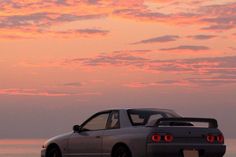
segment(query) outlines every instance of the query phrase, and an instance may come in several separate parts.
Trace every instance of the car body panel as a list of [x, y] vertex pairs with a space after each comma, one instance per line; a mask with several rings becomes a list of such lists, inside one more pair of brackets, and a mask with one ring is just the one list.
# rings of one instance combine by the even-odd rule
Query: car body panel
[[[59, 147], [63, 157], [111, 157], [113, 150], [114, 146], [121, 144], [128, 147], [133, 157], [151, 157], [158, 156], [183, 157], [183, 150], [197, 150], [202, 157], [221, 157], [225, 154], [226, 147], [224, 144], [214, 143], [208, 143], [206, 140], [206, 135], [211, 134], [218, 135], [223, 133], [217, 128], [211, 128], [184, 126], [186, 127], [178, 126], [155, 126], [155, 122], [148, 122], [147, 125], [137, 126], [133, 125], [129, 115], [127, 109], [115, 110], [108, 110], [96, 113], [87, 120], [89, 120], [98, 114], [103, 113], [110, 113], [114, 111], [119, 112], [119, 120], [120, 124], [119, 128], [111, 129], [98, 130], [94, 131], [71, 132], [49, 139], [44, 145], [44, 147], [41, 152], [41, 157], [46, 157], [46, 152], [50, 145], [55, 144]], [[162, 141], [158, 143], [154, 143], [150, 140], [150, 136], [156, 133], [165, 134], [167, 133], [172, 135], [175, 137], [172, 143], [166, 143]], [[181, 117], [170, 110], [156, 109], [139, 109], [142, 110], [148, 110], [161, 112], [165, 113], [164, 119], [170, 115], [174, 117]]]
[[74, 132], [67, 132], [69, 133], [65, 133], [51, 138], [46, 141], [43, 145], [43, 147], [41, 151], [41, 157], [46, 157], [46, 151], [49, 146], [53, 144], [55, 144], [59, 147], [62, 154], [66, 154], [67, 152], [68, 144], [68, 140], [73, 133]]
[[[69, 139], [68, 148], [68, 155], [73, 155], [74, 157], [81, 156], [79, 157], [94, 156], [101, 156], [102, 150], [102, 142], [103, 130], [98, 130], [100, 131], [89, 131], [78, 133], [76, 132], [71, 135]], [[89, 150], [88, 152], [88, 148], [89, 146]]]
[[183, 150], [196, 150], [199, 152], [199, 156], [204, 157], [221, 157], [224, 155], [225, 151], [225, 145], [219, 145], [201, 144], [188, 144], [190, 143], [184, 144], [185, 143], [179, 144], [169, 144], [164, 143], [160, 144], [148, 144], [147, 151], [147, 156], [150, 157], [156, 157], [160, 156], [171, 157], [183, 157]]
[[103, 142], [103, 149], [105, 154], [111, 154], [113, 146], [118, 143], [122, 143], [128, 146], [133, 156], [145, 156], [146, 152], [146, 142], [147, 136], [149, 133], [146, 128], [138, 126], [134, 127], [136, 128], [131, 127], [122, 129], [112, 130], [107, 131], [104, 133]]

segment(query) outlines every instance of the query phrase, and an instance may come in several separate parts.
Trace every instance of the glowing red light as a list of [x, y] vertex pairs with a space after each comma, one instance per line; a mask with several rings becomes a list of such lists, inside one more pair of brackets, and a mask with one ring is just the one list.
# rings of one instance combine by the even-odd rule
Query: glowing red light
[[217, 136], [217, 140], [219, 143], [223, 143], [224, 141], [224, 136], [223, 135], [219, 135]]
[[164, 138], [165, 141], [168, 142], [172, 142], [173, 140], [173, 136], [171, 135], [165, 135]]
[[161, 138], [162, 137], [158, 134], [154, 134], [154, 136], [153, 134], [151, 138], [153, 142], [160, 142]]
[[213, 143], [215, 140], [215, 136], [213, 135], [207, 135], [207, 140], [209, 143]]

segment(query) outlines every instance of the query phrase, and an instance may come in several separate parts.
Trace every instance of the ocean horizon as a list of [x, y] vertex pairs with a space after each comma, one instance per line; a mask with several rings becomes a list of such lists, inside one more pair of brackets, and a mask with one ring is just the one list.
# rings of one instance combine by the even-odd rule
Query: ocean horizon
[[[0, 157], [40, 157], [40, 151], [43, 144], [46, 140], [47, 139], [0, 139]], [[227, 151], [224, 157], [235, 157], [236, 155], [236, 139], [226, 139]]]

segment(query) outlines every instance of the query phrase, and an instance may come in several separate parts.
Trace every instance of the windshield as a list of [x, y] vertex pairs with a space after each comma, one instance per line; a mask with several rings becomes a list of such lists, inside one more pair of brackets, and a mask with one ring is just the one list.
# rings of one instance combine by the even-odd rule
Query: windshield
[[146, 110], [136, 109], [131, 109], [127, 111], [128, 113], [128, 115], [132, 124], [132, 125], [136, 126], [145, 125], [150, 122], [152, 121], [156, 121], [161, 118], [176, 117], [180, 117], [179, 115], [172, 111], [167, 110], [165, 111]]

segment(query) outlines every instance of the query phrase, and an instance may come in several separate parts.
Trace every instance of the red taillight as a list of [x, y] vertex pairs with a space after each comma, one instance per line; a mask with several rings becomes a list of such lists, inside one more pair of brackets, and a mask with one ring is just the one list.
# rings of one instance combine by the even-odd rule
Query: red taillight
[[172, 142], [173, 140], [173, 136], [168, 134], [164, 136], [165, 143], [166, 142]]
[[215, 139], [215, 136], [213, 135], [207, 135], [207, 141], [210, 143], [214, 143]]
[[218, 135], [217, 137], [217, 141], [220, 143], [224, 143], [224, 136], [222, 135]]
[[167, 142], [168, 143], [173, 141], [174, 137], [172, 135], [163, 133], [162, 134], [156, 133], [151, 136], [151, 141], [156, 143], [161, 142]]
[[153, 134], [151, 138], [153, 142], [160, 142], [161, 139], [161, 135], [157, 134]]

